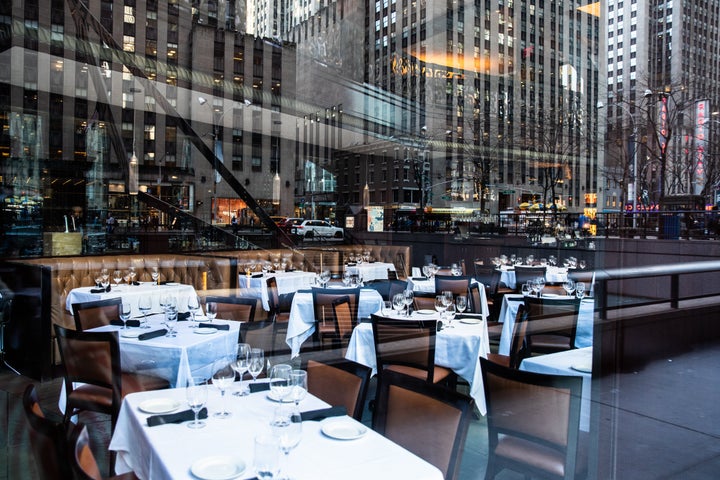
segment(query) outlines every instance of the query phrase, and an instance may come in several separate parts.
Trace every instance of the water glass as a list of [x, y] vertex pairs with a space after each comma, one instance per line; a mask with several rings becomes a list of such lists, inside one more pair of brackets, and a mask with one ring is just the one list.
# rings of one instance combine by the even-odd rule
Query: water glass
[[205, 405], [207, 401], [207, 381], [201, 377], [192, 377], [188, 379], [186, 386], [186, 397], [188, 405], [194, 413], [194, 421], [188, 424], [187, 427], [196, 429], [204, 427], [206, 425], [205, 421], [199, 420], [198, 415], [200, 411]]
[[217, 303], [215, 302], [207, 302], [206, 305], [206, 316], [209, 322], [211, 322], [216, 318], [217, 314]]
[[563, 282], [563, 288], [566, 292], [569, 297], [574, 291], [575, 289], [575, 282], [571, 279], [567, 279], [567, 280]]
[[250, 356], [248, 370], [253, 378], [253, 382], [256, 382], [257, 377], [262, 371], [264, 367], [265, 360], [264, 355], [264, 350], [261, 348], [252, 348], [250, 352]]
[[119, 317], [123, 322], [123, 329], [127, 329], [128, 328], [126, 322], [130, 319], [131, 315], [131, 307], [130, 303], [126, 302], [123, 302], [120, 307]]
[[308, 389], [307, 376], [307, 371], [296, 369], [291, 371], [289, 380], [290, 386], [290, 391], [289, 398], [295, 403], [296, 409], [299, 405], [299, 402], [304, 399], [307, 394]]
[[147, 314], [152, 308], [152, 298], [149, 296], [141, 296], [138, 301], [138, 309], [143, 313], [143, 319], [141, 324], [141, 328], [150, 328], [150, 327], [147, 321]]
[[402, 293], [398, 293], [393, 296], [392, 305], [393, 310], [395, 310], [399, 315], [399, 312], [405, 308], [405, 301], [404, 296]]
[[577, 298], [582, 300], [584, 298], [585, 294], [585, 289], [586, 287], [584, 282], [576, 282], [575, 287], [575, 293]]
[[466, 310], [468, 305], [467, 300], [467, 296], [463, 295], [460, 295], [456, 297], [456, 307], [457, 311], [461, 314]]
[[272, 399], [283, 402], [290, 393], [290, 376], [293, 368], [287, 364], [278, 364], [273, 366], [269, 371], [270, 394], [271, 394]]
[[406, 290], [403, 294], [403, 299], [406, 309], [406, 316], [410, 316], [411, 308], [414, 302], [414, 294], [413, 290]]
[[[284, 454], [284, 472], [288, 470], [287, 466], [290, 452], [293, 449], [299, 444], [302, 437], [302, 423], [299, 412], [295, 412], [286, 407], [279, 407], [274, 414], [270, 425], [272, 433], [279, 439], [280, 448]], [[286, 472], [279, 478], [289, 479]]]
[[280, 441], [276, 436], [267, 434], [255, 437], [254, 452], [254, 468], [258, 479], [275, 479], [280, 472], [280, 464], [281, 454]]
[[243, 375], [248, 371], [250, 358], [250, 345], [245, 343], [238, 343], [236, 353], [236, 358], [232, 365], [233, 370], [238, 374], [240, 378], [239, 387], [237, 391], [232, 394], [236, 396], [243, 396], [249, 394], [243, 387]]
[[212, 384], [221, 392], [221, 398], [222, 410], [214, 413], [213, 416], [217, 418], [224, 419], [230, 417], [231, 413], [227, 411], [225, 399], [225, 391], [234, 383], [235, 373], [231, 365], [226, 359], [216, 361], [213, 368]]
[[200, 299], [196, 296], [191, 296], [188, 300], [188, 304], [187, 304], [191, 317], [192, 324], [190, 328], [196, 328], [199, 321], [197, 316], [201, 309], [201, 304]]
[[388, 316], [392, 313], [393, 309], [393, 305], [392, 301], [383, 301], [383, 304], [381, 308], [381, 314], [384, 316]]
[[529, 296], [533, 290], [531, 282], [532, 281], [528, 281], [521, 286], [521, 292], [523, 296]]
[[166, 336], [172, 338], [176, 337], [177, 335], [175, 328], [177, 324], [178, 314], [176, 307], [168, 307], [165, 312], [165, 324], [168, 330]]

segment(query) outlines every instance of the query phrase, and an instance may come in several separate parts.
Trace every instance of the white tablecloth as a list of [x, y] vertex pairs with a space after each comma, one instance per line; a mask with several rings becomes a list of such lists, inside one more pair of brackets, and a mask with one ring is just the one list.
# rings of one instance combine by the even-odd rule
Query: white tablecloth
[[[519, 306], [523, 301], [523, 295], [508, 294], [504, 295], [501, 309], [498, 321], [503, 322], [503, 326], [498, 353], [505, 355], [509, 355], [513, 329], [516, 315]], [[580, 348], [592, 346], [593, 342], [594, 302], [590, 297], [582, 300], [580, 307], [576, 332], [575, 347]]]
[[589, 431], [591, 402], [591, 384], [592, 380], [591, 373], [581, 372], [571, 367], [592, 364], [592, 346], [579, 349], [575, 349], [551, 354], [537, 356], [524, 359], [519, 369], [533, 372], [547, 374], [560, 375], [579, 376], [583, 377], [581, 410], [580, 429], [584, 431]]
[[[433, 279], [419, 278], [415, 277], [413, 278], [408, 278], [408, 288], [416, 292], [431, 293], [435, 293], [435, 280]], [[479, 288], [481, 307], [481, 311], [484, 319], [487, 319], [489, 312], [485, 288]], [[476, 279], [472, 279], [470, 284], [475, 284], [479, 283]], [[467, 301], [470, 301], [469, 297]]]
[[[184, 424], [172, 424], [150, 427], [145, 423], [148, 415], [139, 411], [138, 407], [142, 402], [153, 399], [165, 398], [179, 402], [182, 410], [186, 409], [185, 389], [179, 389], [131, 394], [125, 397], [109, 449], [117, 452], [116, 471], [122, 473], [134, 471], [140, 479], [165, 480], [198, 479], [190, 473], [192, 465], [197, 461], [210, 456], [229, 455], [245, 463], [246, 469], [239, 478], [246, 479], [255, 477], [254, 462], [254, 438], [260, 433], [269, 433], [268, 425], [277, 403], [269, 400], [266, 392], [259, 392], [241, 398], [226, 394], [226, 405], [232, 416], [226, 419], [217, 419], [211, 415], [220, 408], [220, 394], [216, 389], [209, 387], [207, 426], [201, 429], [190, 429]], [[435, 467], [370, 429], [360, 439], [345, 441], [332, 439], [321, 432], [323, 422], [307, 421], [302, 424], [302, 441], [290, 453], [286, 472], [295, 480], [339, 479], [348, 480], [379, 479], [383, 478], [429, 480], [442, 480], [442, 473]], [[299, 405], [301, 411], [309, 411], [329, 406], [324, 402], [309, 394]], [[356, 422], [349, 417], [340, 417], [345, 421]]]
[[[470, 394], [474, 399], [480, 411], [484, 416], [486, 409], [481, 371], [479, 360], [480, 356], [485, 357], [490, 352], [487, 325], [485, 320], [478, 324], [465, 324], [456, 319], [452, 322], [453, 328], [445, 328], [436, 334], [435, 361], [437, 365], [449, 368], [470, 383]], [[376, 372], [376, 356], [373, 339], [372, 327], [371, 323], [361, 323], [353, 331], [346, 354], [346, 358], [370, 367]], [[412, 319], [439, 319], [438, 315], [429, 315], [413, 313]]]
[[83, 287], [72, 289], [69, 293], [66, 300], [66, 307], [68, 311], [72, 313], [72, 304], [120, 297], [125, 301], [131, 303], [133, 317], [143, 316], [138, 307], [138, 302], [141, 297], [149, 296], [152, 300], [152, 313], [161, 313], [160, 300], [163, 295], [173, 295], [177, 300], [177, 304], [179, 312], [187, 312], [187, 307], [188, 299], [196, 295], [195, 289], [191, 285], [177, 284], [157, 286], [150, 282], [146, 282], [139, 285], [128, 286], [130, 285], [111, 286], [111, 291], [104, 293], [90, 293], [96, 287]]
[[243, 274], [239, 275], [238, 282], [239, 287], [245, 289], [244, 295], [251, 295], [262, 300], [263, 308], [269, 312], [269, 305], [267, 285], [266, 281], [269, 276], [275, 276], [279, 294], [291, 293], [303, 288], [309, 288], [314, 282], [317, 275], [312, 272], [296, 271], [294, 272], [280, 272], [260, 277], [248, 277]]
[[[568, 278], [568, 272], [566, 268], [554, 266], [546, 266], [546, 272], [545, 279], [547, 283], [562, 283]], [[516, 289], [516, 278], [514, 269], [508, 270], [506, 266], [501, 269], [501, 277], [500, 281], [509, 288]]]
[[[314, 312], [312, 294], [310, 291], [298, 291], [294, 296], [290, 313], [286, 342], [290, 346], [292, 357], [296, 357], [299, 354], [302, 343], [308, 339], [315, 331]], [[382, 297], [376, 290], [370, 289], [361, 289], [359, 298], [358, 313], [358, 318], [366, 318], [380, 310], [383, 303]]]
[[379, 280], [388, 279], [388, 269], [394, 271], [396, 270], [394, 264], [381, 262], [374, 262], [372, 263], [365, 263], [353, 265], [346, 265], [345, 269], [348, 273], [355, 274], [359, 273], [361, 276], [363, 281], [366, 282], [374, 280]]

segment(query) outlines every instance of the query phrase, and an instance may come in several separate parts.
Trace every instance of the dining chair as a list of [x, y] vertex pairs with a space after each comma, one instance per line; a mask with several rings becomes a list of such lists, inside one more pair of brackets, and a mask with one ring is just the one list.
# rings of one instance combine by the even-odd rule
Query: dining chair
[[387, 271], [388, 280], [398, 280], [398, 275], [396, 270], [388, 268]]
[[276, 278], [271, 276], [266, 279], [266, 284], [268, 296], [269, 315], [275, 322], [286, 323], [289, 321], [290, 311], [290, 304], [292, 300], [290, 296], [290, 303], [281, 301]]
[[209, 302], [213, 302], [217, 304], [217, 318], [227, 320], [231, 320], [245, 322], [253, 322], [255, 319], [255, 315], [257, 304], [257, 299], [249, 297], [225, 296], [210, 296], [205, 297], [205, 305]]
[[487, 359], [495, 363], [511, 368], [515, 369], [519, 368], [523, 359], [530, 356], [529, 348], [526, 336], [528, 323], [527, 320], [528, 316], [524, 305], [519, 305], [514, 324], [509, 355], [504, 355], [492, 352], [487, 354]]
[[72, 416], [81, 411], [93, 411], [111, 415], [111, 426], [114, 430], [123, 397], [129, 393], [169, 388], [169, 381], [150, 375], [136, 373], [122, 372], [118, 332], [80, 332], [68, 329], [56, 324], [54, 326], [63, 365], [66, 394], [66, 406], [64, 420], [67, 425]]
[[442, 383], [449, 387], [454, 388], [456, 384], [456, 375], [451, 369], [435, 365], [435, 345], [437, 326], [436, 320], [402, 320], [383, 317], [372, 314], [371, 319], [376, 356], [377, 376], [380, 381], [386, 370], [394, 371], [425, 380], [429, 383]]
[[583, 476], [587, 469], [586, 435], [579, 431], [582, 381], [582, 377], [541, 374], [508, 368], [480, 358], [487, 411], [487, 427], [489, 443], [489, 455], [485, 479], [493, 479], [502, 470], [507, 468], [529, 477], [572, 479]]
[[377, 291], [383, 299], [385, 301], [391, 301], [395, 294], [404, 292], [407, 288], [407, 281], [401, 280], [387, 280], [381, 279], [379, 280], [375, 280], [365, 283], [365, 288], [369, 288]]
[[344, 405], [349, 415], [361, 422], [372, 371], [370, 367], [348, 360], [341, 358], [336, 360], [321, 362], [314, 360], [308, 360], [306, 367], [308, 382], [308, 391], [332, 406]]
[[353, 315], [351, 302], [349, 296], [346, 295], [335, 298], [332, 302], [332, 306], [335, 323], [335, 338], [336, 342], [340, 348], [346, 347], [352, 333], [357, 323], [357, 317]]
[[524, 304], [528, 317], [528, 343], [531, 354], [538, 353], [552, 353], [575, 348], [575, 341], [580, 303], [580, 299], [564, 297], [556, 298], [531, 297], [527, 295], [524, 299]]
[[388, 371], [383, 375], [378, 384], [378, 393], [373, 414], [372, 428], [376, 431], [410, 451], [438, 468], [446, 480], [453, 480], [458, 477], [464, 447], [474, 406], [474, 400], [466, 395], [395, 372]]
[[522, 285], [529, 281], [539, 277], [545, 278], [547, 269], [545, 266], [535, 266], [517, 265], [513, 268], [515, 272], [516, 286], [515, 290], [517, 294], [521, 291]]
[[91, 448], [88, 427], [80, 422], [72, 427], [70, 432], [67, 451], [65, 453], [66, 462], [72, 469], [75, 473], [75, 477], [79, 480], [133, 480], [138, 478], [132, 471], [125, 474], [108, 477], [103, 477], [101, 473], [96, 459]]
[[262, 348], [265, 352], [265, 356], [269, 358], [276, 357], [285, 356], [289, 354], [290, 350], [289, 346], [285, 343], [285, 336], [278, 323], [271, 320], [261, 320], [263, 321], [245, 322], [241, 323], [239, 334], [239, 343], [246, 343], [255, 348]]
[[72, 471], [66, 459], [67, 437], [65, 424], [48, 419], [40, 406], [36, 388], [32, 383], [25, 387], [22, 399], [23, 408], [30, 427], [29, 433], [30, 443], [39, 475], [42, 479], [55, 480], [64, 480], [72, 477]]
[[451, 291], [454, 296], [461, 295], [467, 295], [470, 284], [471, 277], [467, 276], [439, 275], [435, 275], [435, 293], [439, 294], [444, 291]]
[[413, 299], [413, 309], [417, 311], [418, 310], [435, 310], [435, 302], [436, 294], [433, 292], [414, 292]]
[[313, 335], [316, 345], [323, 349], [328, 339], [331, 343], [335, 343], [337, 329], [335, 316], [332, 304], [337, 298], [344, 297], [348, 297], [351, 315], [355, 322], [357, 321], [359, 304], [360, 288], [333, 288], [329, 289], [317, 288], [313, 288], [312, 290], [315, 331]]
[[76, 303], [72, 304], [72, 308], [75, 325], [76, 330], [81, 331], [108, 325], [114, 320], [119, 320], [120, 307], [122, 303], [122, 298], [117, 297], [107, 299]]

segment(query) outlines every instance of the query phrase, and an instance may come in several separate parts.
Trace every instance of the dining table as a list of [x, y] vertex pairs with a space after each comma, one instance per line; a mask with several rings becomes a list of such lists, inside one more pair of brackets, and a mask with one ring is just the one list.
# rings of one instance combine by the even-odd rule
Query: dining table
[[[224, 401], [216, 388], [208, 385], [207, 416], [205, 428], [189, 429], [186, 422], [148, 426], [148, 418], [167, 413], [187, 410], [186, 388], [128, 394], [124, 399], [108, 449], [116, 453], [115, 471], [118, 475], [133, 471], [140, 479], [166, 480], [234, 478], [256, 479], [254, 443], [256, 437], [271, 435], [269, 423], [279, 405], [268, 391], [260, 391], [239, 397], [226, 393]], [[282, 471], [295, 480], [327, 478], [350, 480], [365, 480], [375, 478], [410, 478], [420, 480], [442, 480], [442, 473], [436, 467], [347, 415], [340, 415], [318, 420], [302, 421], [300, 442], [289, 454]], [[331, 406], [309, 393], [298, 403], [299, 412], [314, 412]], [[231, 413], [227, 418], [216, 418], [212, 414], [224, 407]]]
[[555, 375], [578, 376], [583, 377], [582, 390], [580, 427], [581, 431], [589, 431], [590, 423], [591, 399], [592, 367], [592, 346], [530, 357], [523, 360], [520, 366], [520, 370], [538, 373]]
[[364, 262], [362, 263], [349, 263], [345, 265], [345, 271], [350, 274], [359, 274], [363, 282], [367, 282], [375, 280], [388, 280], [388, 270], [393, 271], [397, 271], [393, 263], [383, 262]]
[[[289, 315], [286, 339], [286, 342], [291, 349], [291, 358], [298, 357], [302, 345], [315, 331], [315, 318], [312, 291], [311, 289], [304, 289], [296, 292], [293, 298]], [[383, 304], [383, 299], [379, 292], [373, 289], [367, 288], [361, 288], [358, 303], [358, 320], [370, 317], [370, 315], [377, 312]]]
[[317, 277], [317, 273], [297, 270], [290, 272], [258, 273], [248, 276], [241, 273], [238, 277], [238, 286], [243, 289], [243, 295], [261, 299], [262, 305], [264, 310], [269, 311], [269, 297], [267, 287], [267, 279], [273, 276], [276, 280], [279, 295], [296, 292], [297, 290], [309, 288], [315, 283]]
[[[436, 333], [435, 346], [435, 361], [436, 365], [450, 368], [459, 376], [466, 380], [470, 387], [469, 395], [474, 399], [478, 408], [483, 416], [486, 412], [486, 408], [480, 363], [479, 357], [486, 357], [490, 350], [487, 322], [479, 315], [466, 314], [457, 316], [453, 321], [442, 320], [443, 324], [441, 330]], [[372, 324], [368, 322], [361, 322], [355, 327], [351, 336], [346, 353], [346, 358], [372, 368], [375, 375], [377, 368], [376, 354], [373, 338]], [[410, 317], [384, 312], [382, 310], [374, 313], [391, 318], [405, 320], [440, 320], [440, 313], [427, 311], [413, 311]]]
[[[547, 265], [546, 270], [545, 279], [546, 283], [561, 284], [567, 280], [568, 276], [568, 269], [565, 267], [553, 266]], [[510, 266], [503, 266], [499, 268], [501, 273], [500, 282], [503, 284], [512, 289], [516, 289], [516, 277], [514, 267]]]
[[[408, 289], [415, 291], [413, 292], [432, 293], [436, 293], [435, 284], [435, 279], [433, 278], [413, 276], [407, 278], [408, 285]], [[485, 288], [484, 287], [477, 289], [480, 295], [481, 313], [486, 320], [489, 314], [489, 310]], [[477, 279], [472, 278], [469, 284], [480, 284]]]
[[110, 291], [98, 291], [102, 289], [94, 287], [80, 287], [72, 289], [68, 294], [66, 300], [66, 309], [72, 314], [72, 304], [108, 299], [121, 297], [123, 301], [131, 303], [131, 316], [137, 317], [142, 315], [138, 306], [139, 298], [148, 297], [152, 300], [152, 306], [149, 313], [159, 313], [163, 311], [160, 303], [161, 297], [170, 295], [176, 298], [179, 311], [187, 311], [188, 300], [197, 295], [194, 287], [190, 285], [171, 282], [158, 285], [153, 282], [138, 282], [138, 285], [123, 284], [118, 286], [110, 285]]
[[[524, 296], [521, 294], [505, 294], [503, 298], [498, 321], [502, 322], [502, 331], [498, 351], [501, 355], [509, 355], [514, 325], [519, 305], [524, 303]], [[581, 300], [576, 331], [575, 348], [591, 347], [593, 343], [594, 309], [594, 299], [589, 296]], [[551, 301], [554, 298], [562, 299], [567, 297], [560, 295], [547, 294], [543, 296]]]

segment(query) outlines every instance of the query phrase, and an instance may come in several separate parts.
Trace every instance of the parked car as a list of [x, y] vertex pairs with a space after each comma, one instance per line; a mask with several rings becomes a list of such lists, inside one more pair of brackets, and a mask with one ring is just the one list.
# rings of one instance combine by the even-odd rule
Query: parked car
[[280, 228], [288, 233], [292, 233], [293, 228], [301, 223], [306, 219], [302, 218], [292, 217], [288, 217], [283, 221], [277, 224]]
[[301, 224], [294, 226], [293, 233], [306, 239], [317, 237], [334, 238], [343, 238], [344, 232], [342, 228], [333, 226], [328, 222], [321, 220], [304, 220]]

